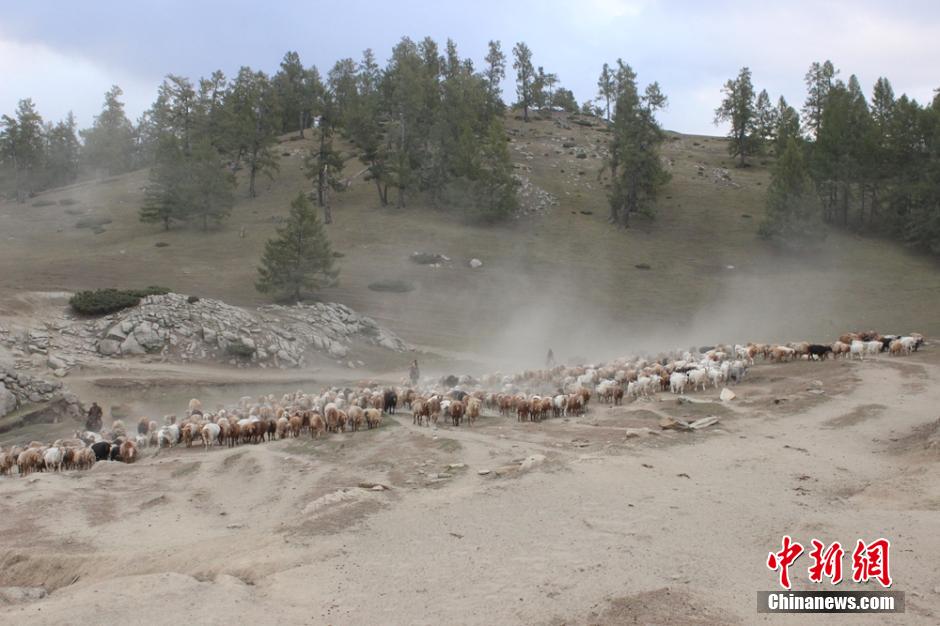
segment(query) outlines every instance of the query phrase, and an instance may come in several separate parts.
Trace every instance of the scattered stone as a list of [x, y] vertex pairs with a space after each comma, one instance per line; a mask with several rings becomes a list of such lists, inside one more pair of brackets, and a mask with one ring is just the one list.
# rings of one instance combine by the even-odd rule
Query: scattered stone
[[533, 454], [523, 460], [520, 466], [521, 471], [526, 471], [534, 468], [542, 464], [545, 460], [545, 455], [539, 454]]
[[477, 471], [478, 475], [484, 476], [489, 474], [492, 472], [488, 469], [482, 469]]
[[722, 389], [719, 397], [721, 401], [729, 401], [733, 400], [737, 397], [735, 393], [726, 387]]
[[0, 605], [9, 604], [16, 604], [28, 602], [33, 602], [45, 598], [47, 594], [45, 587], [14, 587], [0, 587]]
[[483, 263], [482, 261], [476, 258], [472, 258], [469, 262], [469, 266], [474, 269], [476, 269], [482, 267]]
[[689, 426], [692, 430], [696, 430], [708, 427], [713, 425], [719, 422], [719, 418], [714, 416], [709, 416], [693, 421]]
[[664, 430], [689, 430], [690, 426], [688, 422], [670, 417], [664, 417], [660, 419], [659, 424], [660, 428]]

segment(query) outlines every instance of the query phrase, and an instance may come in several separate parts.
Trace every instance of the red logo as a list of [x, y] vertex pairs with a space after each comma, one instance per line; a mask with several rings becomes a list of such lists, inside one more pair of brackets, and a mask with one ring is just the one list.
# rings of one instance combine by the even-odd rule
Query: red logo
[[[852, 555], [852, 581], [864, 583], [874, 579], [887, 589], [892, 583], [889, 567], [890, 540], [880, 538], [867, 544], [860, 538]], [[809, 582], [822, 583], [824, 578], [828, 578], [832, 585], [838, 585], [843, 579], [842, 561], [846, 552], [838, 540], [827, 547], [825, 543], [815, 538], [811, 540], [813, 549], [808, 553], [813, 562], [808, 568]], [[789, 567], [804, 553], [804, 547], [785, 534], [782, 539], [782, 549], [778, 552], [769, 552], [767, 560], [768, 569], [779, 572], [779, 585], [785, 589], [791, 589]]]
[[860, 538], [852, 555], [853, 563], [853, 582], [866, 582], [873, 577], [885, 588], [890, 587], [892, 583], [889, 570], [889, 559], [890, 541], [882, 537], [866, 545]]
[[777, 553], [770, 552], [767, 561], [767, 566], [772, 570], [780, 570], [779, 581], [780, 585], [786, 589], [791, 589], [789, 577], [788, 568], [803, 552], [803, 545], [792, 541], [789, 535], [784, 535], [782, 542], [782, 550]]

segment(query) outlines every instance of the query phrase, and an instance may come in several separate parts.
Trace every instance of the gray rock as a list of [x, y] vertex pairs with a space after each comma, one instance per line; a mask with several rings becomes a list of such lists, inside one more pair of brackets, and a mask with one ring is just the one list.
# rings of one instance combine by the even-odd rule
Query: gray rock
[[120, 351], [121, 344], [117, 341], [113, 339], [103, 339], [98, 342], [97, 349], [99, 353], [105, 356], [112, 356], [117, 355]]
[[54, 355], [48, 355], [46, 362], [48, 367], [53, 370], [62, 369], [68, 367], [65, 361], [59, 357]]
[[336, 357], [340, 358], [345, 357], [348, 353], [348, 349], [342, 344], [335, 340], [331, 345], [329, 349], [330, 355]]
[[16, 604], [36, 601], [46, 597], [47, 593], [45, 587], [0, 587], [0, 605], [7, 604]]
[[132, 334], [127, 336], [121, 345], [121, 350], [122, 354], [129, 354], [134, 355], [145, 354], [146, 352], [143, 346], [139, 343], [134, 334]]
[[148, 352], [158, 350], [164, 346], [164, 340], [151, 324], [143, 322], [134, 329], [134, 335], [138, 343]]
[[6, 386], [0, 385], [0, 417], [5, 416], [17, 408], [17, 398]]

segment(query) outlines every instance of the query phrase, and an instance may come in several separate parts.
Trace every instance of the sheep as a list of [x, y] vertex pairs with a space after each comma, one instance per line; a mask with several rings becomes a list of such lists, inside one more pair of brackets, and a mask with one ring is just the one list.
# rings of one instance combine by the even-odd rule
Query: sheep
[[46, 469], [53, 471], [59, 471], [62, 469], [63, 455], [62, 449], [58, 447], [50, 447], [43, 453], [43, 459]]
[[[472, 426], [481, 413], [482, 401], [477, 398], [472, 398], [467, 402], [466, 413], [469, 426]], [[552, 399], [548, 399], [550, 403]]]
[[464, 403], [458, 400], [451, 403], [450, 408], [450, 416], [455, 427], [459, 426], [462, 420], [465, 410]]
[[112, 443], [105, 441], [93, 443], [90, 449], [94, 452], [96, 462], [101, 461], [110, 460], [111, 448]]
[[326, 429], [326, 423], [322, 415], [315, 412], [311, 415], [310, 424], [310, 430], [311, 438], [319, 439]]
[[295, 414], [289, 418], [289, 433], [292, 438], [299, 438], [301, 430], [302, 420], [300, 416]]
[[16, 458], [9, 452], [0, 451], [0, 475], [8, 475], [12, 473], [12, 468], [16, 462]]
[[362, 408], [357, 406], [352, 406], [347, 413], [349, 421], [350, 428], [353, 432], [357, 432], [364, 423], [364, 413]]
[[222, 429], [218, 424], [209, 422], [203, 426], [200, 434], [203, 442], [204, 448], [207, 452], [210, 447], [216, 443], [221, 443], [221, 437]]
[[18, 472], [21, 477], [26, 476], [35, 471], [41, 471], [43, 467], [43, 459], [38, 449], [34, 448], [28, 448], [19, 454], [16, 461]]
[[289, 429], [289, 418], [282, 416], [277, 419], [276, 424], [276, 439], [283, 439], [287, 436]]
[[197, 414], [202, 415], [202, 404], [200, 400], [194, 398], [189, 401], [188, 406], [188, 411], [189, 415]]
[[125, 463], [129, 464], [135, 462], [138, 457], [138, 452], [136, 444], [132, 441], [126, 440], [120, 444], [120, 459]]
[[373, 408], [364, 410], [364, 414], [366, 422], [369, 429], [377, 428], [381, 424], [382, 418], [382, 414], [381, 410]]
[[866, 354], [871, 355], [876, 355], [880, 353], [883, 348], [883, 343], [879, 340], [874, 340], [865, 342], [865, 348]]
[[851, 342], [850, 347], [850, 356], [853, 360], [857, 356], [860, 360], [864, 360], [864, 354], [866, 350], [866, 346], [865, 342], [857, 339]]
[[111, 429], [114, 437], [126, 437], [126, 428], [124, 422], [119, 419], [113, 421]]
[[889, 354], [892, 356], [901, 356], [904, 351], [904, 346], [900, 339], [896, 339], [890, 342], [889, 349]]
[[832, 353], [835, 358], [843, 358], [850, 353], [850, 344], [840, 341], [833, 342], [832, 347]]
[[413, 424], [415, 425], [430, 424], [430, 419], [429, 406], [425, 400], [418, 398], [414, 398], [411, 402], [411, 408], [413, 415]]
[[146, 417], [142, 417], [138, 419], [137, 429], [138, 435], [148, 435], [150, 431], [151, 425], [155, 423], [151, 421]]
[[685, 387], [688, 381], [688, 375], [679, 372], [675, 372], [669, 377], [670, 391], [675, 394], [685, 394]]
[[567, 407], [567, 396], [563, 394], [556, 394], [552, 400], [553, 408], [553, 414], [555, 418], [560, 417], [565, 414]]
[[688, 373], [688, 379], [692, 386], [693, 391], [697, 390], [700, 386], [702, 391], [705, 391], [708, 377], [706, 370], [702, 369], [694, 369]]

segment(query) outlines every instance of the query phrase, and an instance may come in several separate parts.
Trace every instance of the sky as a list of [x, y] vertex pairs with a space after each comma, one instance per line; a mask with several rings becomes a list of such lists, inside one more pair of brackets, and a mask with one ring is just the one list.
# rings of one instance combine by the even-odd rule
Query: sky
[[[525, 41], [533, 51], [534, 64], [558, 75], [562, 86], [572, 89], [579, 102], [596, 97], [596, 83], [602, 64], [621, 58], [635, 69], [641, 86], [657, 80], [670, 102], [659, 118], [665, 128], [687, 133], [723, 134], [712, 122], [724, 82], [746, 65], [751, 68], [756, 89], [766, 89], [774, 102], [781, 94], [798, 109], [805, 98], [803, 77], [811, 62], [831, 59], [846, 80], [854, 72], [868, 94], [877, 77], [888, 76], [897, 94], [905, 93], [921, 102], [929, 102], [940, 83], [940, 3], [925, 0], [884, 2], [858, 1], [710, 2], [639, 0], [574, 0], [441, 2], [380, 0], [249, 2], [240, 1], [150, 0], [145, 3], [122, 0], [0, 0], [0, 113], [13, 113], [19, 98], [32, 97], [44, 119], [57, 121], [73, 110], [81, 127], [90, 125], [112, 83], [122, 87], [128, 114], [133, 120], [148, 108], [164, 75], [174, 73], [197, 79], [219, 68], [232, 77], [243, 64], [274, 73], [285, 51], [296, 50], [305, 65], [316, 64], [324, 74], [339, 57], [360, 58], [363, 49], [372, 48], [382, 65], [401, 36], [434, 38], [442, 46], [450, 36], [463, 57], [471, 57], [479, 69], [490, 39], [500, 40], [507, 57], [516, 41]], [[516, 99], [510, 59], [503, 93], [507, 102]]]

